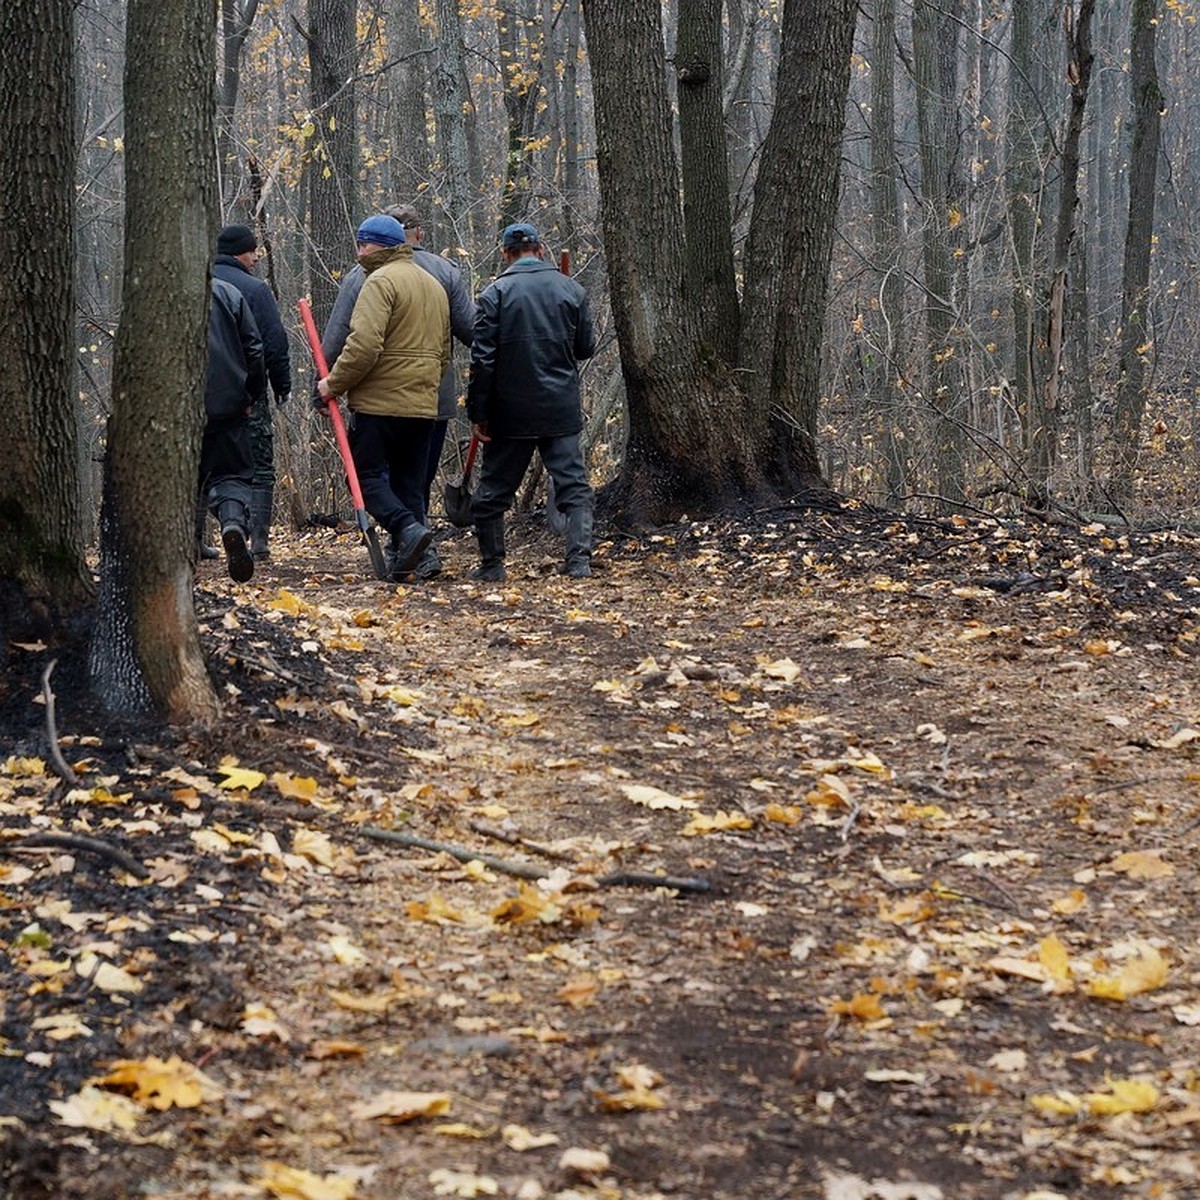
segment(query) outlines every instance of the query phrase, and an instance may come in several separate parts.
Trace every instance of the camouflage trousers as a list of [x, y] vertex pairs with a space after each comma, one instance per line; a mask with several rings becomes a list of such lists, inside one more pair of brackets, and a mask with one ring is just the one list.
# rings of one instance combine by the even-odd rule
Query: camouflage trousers
[[263, 396], [251, 406], [249, 421], [250, 438], [254, 461], [253, 485], [257, 488], [273, 487], [275, 480], [273, 457], [273, 447], [274, 439], [272, 406], [268, 396]]

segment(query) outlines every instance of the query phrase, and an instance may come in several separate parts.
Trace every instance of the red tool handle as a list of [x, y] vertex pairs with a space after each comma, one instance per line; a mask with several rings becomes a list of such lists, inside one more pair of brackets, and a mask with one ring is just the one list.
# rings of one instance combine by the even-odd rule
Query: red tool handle
[[[349, 488], [356, 511], [366, 509], [353, 460], [344, 423], [336, 397], [331, 397], [325, 406], [333, 427], [335, 437], [347, 476]], [[329, 370], [311, 308], [307, 299], [301, 298], [297, 303], [318, 373], [318, 378], [325, 378]]]
[[570, 250], [563, 250], [560, 255], [559, 264], [559, 270], [562, 274], [570, 276]]

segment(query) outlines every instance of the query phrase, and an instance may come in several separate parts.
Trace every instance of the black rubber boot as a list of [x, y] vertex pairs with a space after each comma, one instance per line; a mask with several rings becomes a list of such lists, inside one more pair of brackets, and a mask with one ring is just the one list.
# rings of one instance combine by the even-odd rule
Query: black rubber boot
[[572, 578], [586, 578], [591, 576], [591, 555], [593, 532], [593, 511], [591, 507], [579, 507], [569, 511], [567, 515], [567, 537], [566, 552], [563, 573]]
[[505, 558], [504, 522], [503, 516], [483, 521], [476, 521], [475, 526], [480, 552], [480, 565], [471, 572], [471, 579], [482, 581], [499, 582], [506, 580]]
[[228, 500], [221, 503], [219, 510], [222, 541], [226, 554], [228, 573], [235, 582], [244, 583], [251, 579], [254, 573], [254, 561], [248, 543], [247, 507], [239, 501]]
[[269, 557], [269, 535], [272, 517], [273, 499], [273, 485], [254, 486], [250, 507], [250, 546], [253, 559], [264, 560]]

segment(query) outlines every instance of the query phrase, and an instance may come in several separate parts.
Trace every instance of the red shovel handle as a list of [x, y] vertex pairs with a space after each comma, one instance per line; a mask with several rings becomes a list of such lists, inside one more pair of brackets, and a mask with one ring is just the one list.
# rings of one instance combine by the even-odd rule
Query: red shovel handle
[[560, 255], [559, 264], [559, 271], [563, 274], [569, 276], [570, 274], [571, 263], [569, 250], [563, 250]]
[[[325, 406], [328, 413], [347, 477], [349, 488], [356, 511], [364, 510], [365, 506], [344, 423], [336, 397], [331, 397]], [[298, 302], [298, 307], [318, 373], [318, 378], [325, 378], [329, 370], [311, 308], [307, 299], [301, 298]]]

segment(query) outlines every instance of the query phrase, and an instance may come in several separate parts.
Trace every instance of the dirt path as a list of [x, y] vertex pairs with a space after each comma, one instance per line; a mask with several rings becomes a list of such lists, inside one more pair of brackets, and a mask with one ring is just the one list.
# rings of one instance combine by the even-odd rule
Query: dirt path
[[[0, 1083], [8, 1196], [429, 1197], [949, 1200], [1198, 1195], [1200, 963], [1195, 866], [1200, 812], [1194, 546], [1168, 534], [1125, 545], [1096, 530], [1054, 540], [1024, 529], [782, 514], [728, 528], [685, 526], [644, 541], [608, 544], [591, 582], [560, 579], [552, 541], [526, 529], [502, 587], [466, 583], [470, 542], [448, 545], [449, 579], [392, 591], [360, 578], [362, 550], [325, 532], [291, 539], [249, 588], [233, 590], [215, 573], [201, 578], [200, 609], [238, 720], [212, 739], [171, 745], [158, 735], [68, 749], [91, 773], [68, 797], [13, 758], [0, 779], [6, 829], [64, 828], [112, 839], [152, 867], [148, 884], [60, 850], [0, 857], [8, 952]], [[58, 1123], [53, 1110], [113, 1061], [175, 1056], [202, 1069], [212, 1089], [196, 1107], [149, 1108], [118, 1132]], [[366, 836], [388, 828], [555, 872], [540, 888], [494, 869]], [[707, 884], [695, 893], [596, 882], [615, 873], [665, 874]], [[89, 954], [126, 970], [142, 991], [109, 990], [79, 969]], [[219, 788], [224, 755], [265, 778], [249, 789]]]

